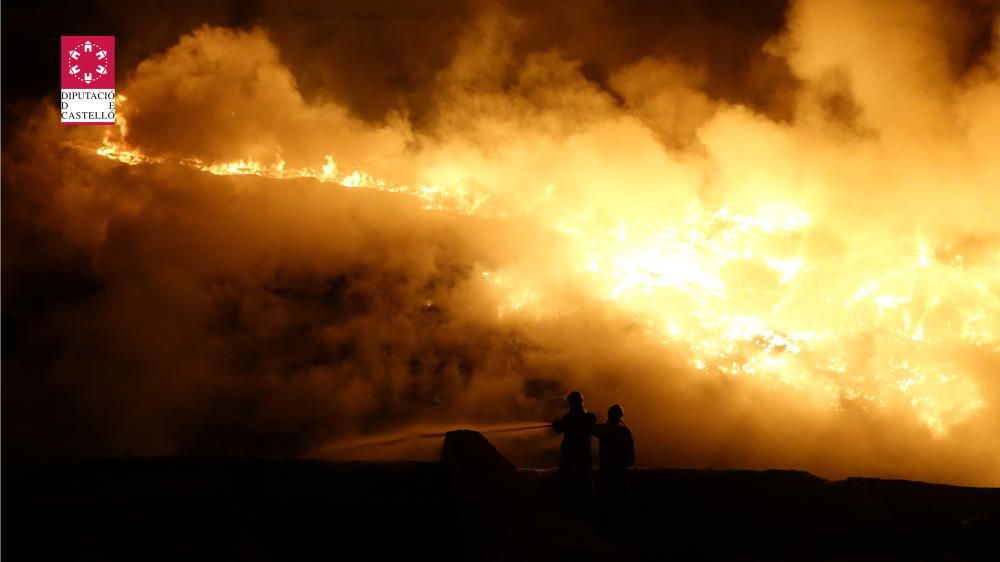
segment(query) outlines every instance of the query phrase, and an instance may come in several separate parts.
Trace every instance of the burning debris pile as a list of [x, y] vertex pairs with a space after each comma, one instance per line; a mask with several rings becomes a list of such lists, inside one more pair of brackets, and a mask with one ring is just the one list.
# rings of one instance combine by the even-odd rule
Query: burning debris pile
[[[566, 387], [581, 388], [596, 404], [626, 403], [644, 464], [800, 467], [828, 476], [871, 474], [979, 484], [1000, 483], [1000, 384], [1000, 236], [994, 216], [1000, 172], [994, 153], [1000, 124], [998, 20], [947, 3], [912, 0], [890, 3], [794, 1], [772, 30], [749, 32], [745, 50], [752, 79], [773, 79], [763, 93], [714, 64], [658, 48], [596, 56], [568, 38], [563, 46], [535, 42], [548, 15], [496, 2], [474, 10], [414, 104], [372, 117], [344, 100], [358, 76], [312, 77], [276, 18], [273, 28], [234, 29], [207, 25], [185, 32], [123, 74], [116, 128], [62, 131], [48, 109], [26, 118], [4, 150], [5, 297], [16, 334], [4, 359], [15, 397], [9, 445], [25, 454], [255, 453], [342, 458], [343, 444], [422, 426], [482, 425], [551, 417]], [[552, 438], [510, 453], [518, 465], [546, 463]], [[603, 38], [605, 24], [583, 27]]]

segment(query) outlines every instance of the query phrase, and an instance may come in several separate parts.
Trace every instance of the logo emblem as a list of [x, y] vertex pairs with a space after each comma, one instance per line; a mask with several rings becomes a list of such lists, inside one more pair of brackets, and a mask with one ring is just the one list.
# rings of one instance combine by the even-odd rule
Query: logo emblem
[[115, 81], [114, 77], [115, 49], [115, 38], [111, 36], [61, 36], [62, 62], [61, 85], [62, 90], [60, 107], [62, 124], [113, 124], [115, 112]]

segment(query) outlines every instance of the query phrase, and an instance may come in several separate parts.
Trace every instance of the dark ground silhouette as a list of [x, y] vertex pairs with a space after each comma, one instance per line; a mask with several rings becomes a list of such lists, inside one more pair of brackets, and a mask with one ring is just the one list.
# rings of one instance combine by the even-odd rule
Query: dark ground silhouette
[[3, 560], [467, 560], [997, 560], [1000, 553], [1000, 490], [861, 478], [830, 482], [803, 472], [675, 469], [641, 469], [630, 472], [632, 495], [618, 508], [613, 526], [595, 504], [585, 509], [562, 507], [556, 492], [555, 471], [516, 470], [477, 432], [467, 431], [449, 433], [440, 462], [368, 462], [334, 463], [298, 460], [164, 458], [18, 463], [6, 460], [3, 469]]

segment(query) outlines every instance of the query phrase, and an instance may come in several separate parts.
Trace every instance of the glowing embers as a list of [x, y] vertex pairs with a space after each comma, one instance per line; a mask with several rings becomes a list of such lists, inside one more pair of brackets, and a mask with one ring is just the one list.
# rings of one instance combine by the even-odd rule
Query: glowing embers
[[936, 435], [942, 435], [952, 426], [962, 422], [971, 414], [984, 405], [979, 396], [979, 391], [968, 376], [960, 376], [953, 364], [930, 361], [920, 364], [910, 364], [909, 360], [899, 361], [889, 360], [888, 378], [894, 386], [885, 389], [898, 391], [897, 395], [888, 397], [911, 407], [920, 421]]
[[589, 280], [598, 296], [643, 322], [652, 336], [672, 345], [687, 345], [692, 368], [709, 375], [750, 377], [765, 385], [794, 389], [818, 407], [840, 410], [846, 400], [871, 408], [905, 411], [935, 434], [943, 434], [984, 405], [971, 373], [962, 373], [956, 349], [968, 344], [996, 347], [1000, 308], [1000, 259], [986, 260], [976, 269], [935, 258], [935, 240], [919, 235], [909, 239], [858, 237], [838, 232], [834, 253], [825, 252], [807, 212], [784, 205], [785, 213], [735, 213], [725, 208], [711, 212], [692, 207], [681, 222], [643, 229], [624, 220], [601, 229], [561, 220], [557, 229], [575, 242], [581, 276]]
[[539, 308], [539, 298], [537, 293], [531, 288], [531, 284], [515, 275], [505, 272], [499, 272], [481, 269], [480, 274], [489, 287], [495, 290], [495, 299], [497, 303], [497, 315], [500, 319], [514, 315], [524, 317], [530, 313], [532, 318], [538, 320], [544, 311]]
[[651, 294], [658, 287], [671, 287], [691, 293], [720, 296], [726, 293], [725, 268], [732, 263], [742, 261], [759, 261], [764, 267], [778, 273], [783, 284], [791, 280], [803, 266], [803, 258], [797, 255], [777, 255], [762, 242], [800, 232], [808, 223], [808, 214], [799, 209], [778, 220], [768, 219], [765, 215], [757, 216], [732, 213], [725, 206], [714, 212], [706, 212], [693, 205], [682, 224], [642, 228], [631, 227], [623, 219], [614, 229], [584, 228], [561, 221], [558, 228], [578, 241], [586, 271], [609, 279], [608, 296], [615, 300], [628, 297], [630, 293]]

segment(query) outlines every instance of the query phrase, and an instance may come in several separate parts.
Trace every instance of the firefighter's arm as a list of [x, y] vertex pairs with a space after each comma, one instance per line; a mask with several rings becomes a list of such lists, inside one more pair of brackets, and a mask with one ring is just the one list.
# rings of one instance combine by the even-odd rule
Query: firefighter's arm
[[598, 438], [598, 439], [602, 438], [605, 427], [605, 424], [596, 423], [591, 425], [590, 430], [591, 435]]

